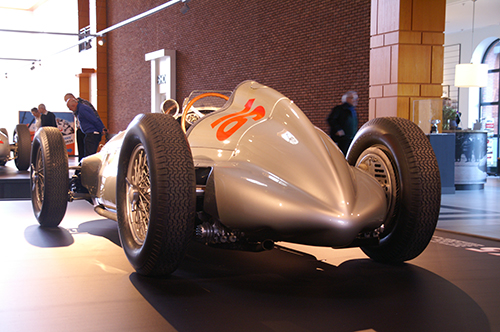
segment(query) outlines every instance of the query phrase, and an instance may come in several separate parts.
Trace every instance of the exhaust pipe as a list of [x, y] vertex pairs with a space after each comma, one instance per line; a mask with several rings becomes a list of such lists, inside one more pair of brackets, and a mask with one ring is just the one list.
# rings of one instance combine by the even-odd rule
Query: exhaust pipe
[[274, 247], [274, 241], [270, 239], [265, 239], [267, 240], [262, 241], [260, 245], [261, 245], [262, 249], [268, 251], [268, 250], [272, 250]]

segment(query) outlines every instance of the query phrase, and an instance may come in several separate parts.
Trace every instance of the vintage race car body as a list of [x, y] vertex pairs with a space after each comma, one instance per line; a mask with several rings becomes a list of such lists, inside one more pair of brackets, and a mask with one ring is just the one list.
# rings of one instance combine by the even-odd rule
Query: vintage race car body
[[0, 131], [0, 163], [4, 163], [2, 164], [5, 165], [5, 163], [10, 157], [10, 152], [11, 150], [8, 137], [4, 131]]
[[[213, 196], [205, 208], [214, 212], [224, 226], [249, 232], [266, 231], [275, 239], [318, 245], [337, 247], [347, 245], [364, 229], [374, 229], [381, 225], [386, 212], [385, 194], [379, 183], [367, 173], [348, 165], [340, 151], [323, 132], [314, 127], [299, 108], [289, 100], [274, 90], [249, 80], [238, 86], [224, 108], [206, 117], [190, 128], [187, 135], [196, 168], [211, 168], [210, 182], [205, 186], [205, 193]], [[90, 190], [97, 203], [116, 211], [116, 174], [118, 159], [124, 132], [110, 140], [98, 154], [84, 159], [82, 163], [82, 184]]]
[[348, 165], [340, 151], [323, 132], [315, 128], [299, 108], [291, 101], [275, 90], [249, 80], [236, 88], [226, 107], [206, 117], [192, 126], [188, 132], [188, 139], [196, 167], [211, 167], [213, 180], [210, 184], [216, 203], [211, 209], [216, 210], [221, 222], [231, 228], [251, 230], [270, 229], [281, 240], [328, 246], [346, 246], [364, 229], [375, 229], [382, 223], [386, 210], [385, 195], [379, 183], [366, 173]]
[[[118, 221], [123, 246], [128, 258], [139, 273], [154, 275], [170, 274], [176, 268], [191, 237], [208, 245], [224, 248], [251, 250], [271, 249], [275, 241], [286, 241], [312, 245], [335, 247], [361, 246], [369, 256], [377, 260], [395, 262], [413, 258], [423, 250], [432, 236], [439, 211], [440, 192], [439, 171], [430, 145], [419, 128], [403, 119], [381, 119], [362, 128], [349, 152], [347, 161], [335, 144], [324, 132], [315, 127], [293, 102], [275, 90], [253, 81], [246, 81], [237, 86], [225, 104], [215, 112], [206, 115], [190, 126], [185, 136], [172, 116], [161, 114], [138, 115], [126, 130], [116, 135], [96, 154], [83, 159], [77, 175], [68, 183], [71, 189], [68, 198], [61, 193], [61, 200], [71, 200], [83, 197], [93, 202], [97, 213]], [[31, 160], [39, 160], [33, 165], [34, 211], [42, 226], [57, 226], [64, 215], [55, 218], [44, 214], [47, 184], [37, 185], [48, 162], [43, 160], [42, 150], [46, 149], [45, 132], [35, 138]], [[425, 153], [423, 166], [415, 161], [415, 154]], [[161, 239], [163, 248], [154, 249], [153, 238]], [[402, 146], [399, 141], [406, 135], [411, 135]], [[430, 196], [423, 201], [422, 195]]]

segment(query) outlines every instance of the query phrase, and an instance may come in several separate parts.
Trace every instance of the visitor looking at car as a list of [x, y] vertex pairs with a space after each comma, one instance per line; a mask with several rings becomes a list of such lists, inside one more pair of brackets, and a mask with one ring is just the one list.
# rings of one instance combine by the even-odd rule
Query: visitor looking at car
[[[84, 147], [84, 143], [85, 135], [81, 129], [80, 123], [77, 117], [75, 115], [75, 121], [77, 130], [76, 132], [76, 136], [78, 152], [78, 157], [79, 161], [83, 158], [85, 154]], [[99, 115], [97, 111], [93, 105], [88, 101], [84, 99], [79, 97], [75, 97], [72, 93], [67, 93], [64, 97], [64, 101], [66, 102], [70, 99], [72, 98], [77, 99], [78, 103], [81, 103], [89, 107], [93, 110], [95, 115], [100, 119]], [[105, 127], [102, 134], [106, 134], [107, 130]]]
[[30, 127], [32, 122], [33, 123], [34, 120], [35, 124], [35, 131], [37, 131], [41, 126], [41, 115], [37, 108], [35, 107], [34, 106], [31, 110], [31, 112], [34, 118], [33, 121], [30, 123]]
[[342, 104], [334, 107], [327, 119], [330, 126], [330, 136], [344, 154], [346, 155], [350, 145], [358, 129], [358, 120], [355, 108], [358, 102], [358, 94], [354, 91], [348, 91], [342, 96], [341, 100]]
[[41, 114], [41, 125], [42, 127], [49, 126], [56, 127], [57, 129], [57, 124], [55, 114], [52, 113], [47, 110], [44, 104], [40, 104], [38, 107], [38, 110]]
[[67, 106], [75, 115], [80, 123], [80, 127], [85, 136], [84, 139], [84, 153], [83, 157], [91, 155], [97, 152], [105, 127], [100, 118], [97, 116], [92, 108], [82, 103], [79, 103], [76, 98], [69, 98], [67, 101]]

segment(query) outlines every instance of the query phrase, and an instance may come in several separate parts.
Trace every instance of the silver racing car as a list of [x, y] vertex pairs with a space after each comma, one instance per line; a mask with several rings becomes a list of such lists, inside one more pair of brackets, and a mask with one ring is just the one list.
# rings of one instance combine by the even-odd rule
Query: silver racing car
[[[35, 215], [42, 227], [57, 227], [64, 217], [68, 200], [87, 199], [98, 214], [117, 221], [122, 246], [128, 259], [138, 273], [155, 276], [170, 275], [179, 265], [191, 239], [219, 248], [259, 251], [272, 249], [277, 241], [338, 248], [359, 247], [376, 262], [398, 263], [413, 259], [425, 249], [434, 233], [440, 209], [441, 187], [438, 165], [429, 140], [417, 125], [402, 118], [376, 118], [365, 124], [358, 132], [346, 157], [323, 131], [314, 126], [293, 102], [275, 90], [253, 81], [245, 81], [238, 85], [230, 95], [216, 92], [204, 92], [189, 101], [180, 112], [175, 101], [161, 106], [169, 114], [153, 113], [137, 115], [126, 130], [113, 137], [98, 153], [82, 159], [81, 165], [69, 167], [64, 141], [59, 131], [51, 128], [43, 128], [36, 133], [31, 152], [31, 179], [32, 203]], [[214, 107], [214, 112], [197, 112], [198, 119], [191, 123], [192, 107], [203, 99], [223, 99], [223, 107]], [[172, 114], [182, 114], [177, 120]], [[205, 102], [203, 109], [211, 109]]]

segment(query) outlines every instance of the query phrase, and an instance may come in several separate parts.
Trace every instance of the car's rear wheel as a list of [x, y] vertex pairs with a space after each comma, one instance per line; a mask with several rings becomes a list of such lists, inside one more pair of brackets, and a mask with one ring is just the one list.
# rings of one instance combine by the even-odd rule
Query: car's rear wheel
[[184, 256], [190, 238], [194, 230], [195, 200], [195, 174], [192, 156], [185, 135], [173, 117], [157, 113], [138, 115], [127, 130], [121, 147], [117, 178], [117, 213], [121, 243], [128, 259], [138, 273], [150, 276], [165, 276], [171, 274], [178, 266]]
[[426, 248], [434, 233], [439, 214], [441, 195], [441, 185], [438, 165], [431, 145], [428, 139], [419, 127], [412, 122], [402, 118], [377, 118], [368, 122], [359, 130], [347, 154], [347, 159], [350, 164], [369, 172], [385, 188], [387, 200], [387, 214], [381, 232], [379, 245], [360, 248], [371, 258], [377, 261], [389, 263], [398, 263], [415, 258]]
[[28, 169], [30, 165], [31, 138], [30, 132], [27, 126], [22, 124], [18, 124], [14, 132], [13, 139], [14, 142], [17, 146], [17, 157], [15, 160], [16, 167], [20, 170], [24, 171]]
[[34, 213], [39, 223], [43, 227], [57, 227], [64, 217], [67, 207], [69, 186], [68, 163], [68, 158], [65, 141], [61, 133], [57, 128], [49, 127], [42, 127], [36, 134], [33, 141], [31, 156], [31, 198]]

